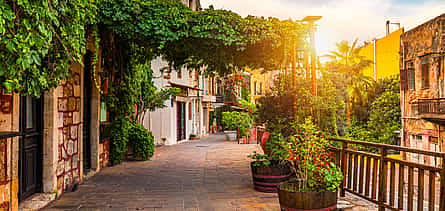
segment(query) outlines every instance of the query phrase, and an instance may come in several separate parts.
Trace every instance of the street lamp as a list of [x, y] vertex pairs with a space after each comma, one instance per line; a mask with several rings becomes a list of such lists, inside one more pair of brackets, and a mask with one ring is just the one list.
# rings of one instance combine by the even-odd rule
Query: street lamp
[[309, 24], [310, 36], [311, 50], [310, 48], [311, 62], [311, 67], [312, 87], [312, 93], [315, 97], [317, 95], [316, 76], [316, 56], [315, 43], [315, 39], [314, 35], [315, 31], [314, 22], [319, 20], [323, 17], [321, 16], [307, 16], [300, 21], [305, 22], [306, 22]]

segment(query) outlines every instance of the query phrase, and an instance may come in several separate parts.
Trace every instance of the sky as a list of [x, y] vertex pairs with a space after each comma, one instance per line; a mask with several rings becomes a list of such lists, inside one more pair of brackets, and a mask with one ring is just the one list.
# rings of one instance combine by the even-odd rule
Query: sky
[[[386, 32], [386, 21], [399, 22], [406, 31], [435, 17], [445, 13], [445, 0], [336, 0], [201, 0], [201, 4], [203, 8], [208, 8], [210, 4], [216, 9], [224, 9], [233, 11], [244, 17], [248, 15], [261, 16], [267, 17], [271, 16], [283, 19], [301, 20], [306, 16], [312, 15], [317, 16], [324, 16], [318, 23], [317, 30], [315, 35], [317, 54], [324, 55], [335, 49], [335, 43], [342, 40], [352, 41], [359, 38], [359, 45], [366, 41], [385, 36]], [[391, 25], [391, 32], [397, 29], [397, 25]]]

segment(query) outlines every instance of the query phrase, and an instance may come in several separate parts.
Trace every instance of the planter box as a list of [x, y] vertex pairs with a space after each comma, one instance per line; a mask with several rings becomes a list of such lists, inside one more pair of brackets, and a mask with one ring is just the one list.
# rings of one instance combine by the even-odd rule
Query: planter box
[[337, 192], [328, 191], [318, 192], [292, 192], [284, 190], [286, 186], [293, 185], [298, 185], [294, 182], [285, 182], [278, 185], [278, 192], [280, 205], [281, 209], [286, 211], [291, 210], [297, 210], [301, 211], [306, 210], [321, 210], [325, 211], [332, 210], [336, 210], [337, 204]]
[[292, 174], [289, 162], [286, 164], [280, 164], [276, 161], [271, 161], [272, 163], [268, 166], [253, 166], [258, 161], [252, 161], [251, 164], [252, 177], [254, 189], [261, 192], [271, 193], [275, 193], [278, 191], [277, 186], [282, 182], [288, 181], [291, 177]]
[[236, 141], [237, 139], [237, 131], [224, 131], [225, 134], [229, 142], [230, 141]]

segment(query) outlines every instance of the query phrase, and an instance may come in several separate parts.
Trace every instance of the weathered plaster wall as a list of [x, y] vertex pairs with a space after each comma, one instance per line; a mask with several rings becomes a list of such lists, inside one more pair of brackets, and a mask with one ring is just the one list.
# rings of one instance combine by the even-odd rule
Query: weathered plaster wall
[[[439, 132], [439, 125], [420, 119], [417, 113], [415, 102], [419, 99], [427, 99], [443, 97], [440, 90], [444, 88], [443, 69], [441, 71], [441, 64], [444, 54], [442, 53], [445, 49], [445, 14], [444, 14], [421, 25], [401, 35], [400, 62], [401, 69], [407, 69], [408, 62], [411, 62], [415, 72], [415, 89], [411, 89], [402, 90], [401, 95], [403, 138], [403, 146], [415, 147], [427, 150], [431, 150], [431, 146], [430, 137], [437, 137], [440, 143], [444, 141], [443, 133]], [[426, 58], [429, 60], [429, 88], [422, 88], [422, 59]], [[422, 159], [426, 162], [430, 162], [430, 158]], [[413, 136], [418, 137], [415, 141]]]
[[[18, 210], [18, 200], [17, 196], [18, 192], [18, 163], [13, 161], [18, 160], [18, 144], [19, 138], [14, 136], [14, 138], [0, 139], [0, 210]], [[0, 132], [19, 132], [19, 96], [17, 95], [2, 94], [0, 89]]]

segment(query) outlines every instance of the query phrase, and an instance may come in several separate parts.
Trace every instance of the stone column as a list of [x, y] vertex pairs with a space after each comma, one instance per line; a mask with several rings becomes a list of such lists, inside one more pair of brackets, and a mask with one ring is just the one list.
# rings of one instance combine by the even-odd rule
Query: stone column
[[100, 168], [100, 149], [99, 151], [100, 144], [100, 94], [96, 87], [94, 86], [94, 82], [92, 82], [94, 87], [93, 88], [92, 92], [91, 107], [90, 128], [91, 153], [91, 168], [97, 170], [101, 169]]
[[[57, 179], [56, 175], [58, 160], [58, 140], [63, 140], [63, 132], [59, 128], [60, 121], [62, 125], [63, 123], [63, 116], [59, 118], [58, 107], [58, 93], [63, 92], [62, 87], [58, 87], [56, 88], [44, 93], [44, 112], [43, 147], [43, 192], [51, 192], [57, 189]], [[57, 119], [61, 118], [62, 120]]]

